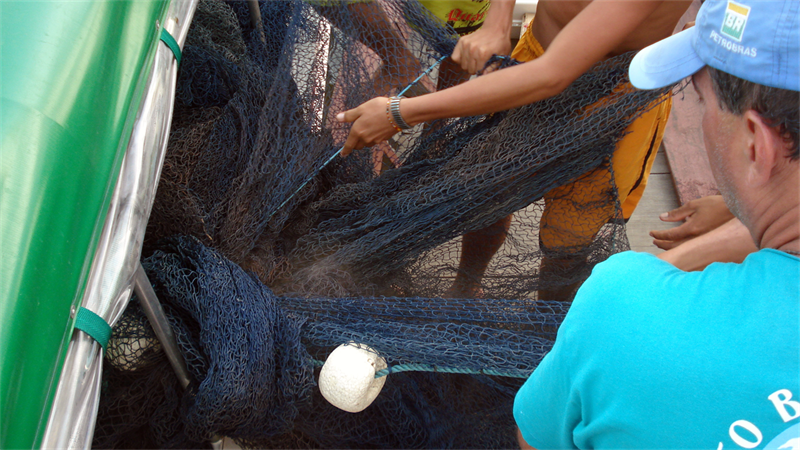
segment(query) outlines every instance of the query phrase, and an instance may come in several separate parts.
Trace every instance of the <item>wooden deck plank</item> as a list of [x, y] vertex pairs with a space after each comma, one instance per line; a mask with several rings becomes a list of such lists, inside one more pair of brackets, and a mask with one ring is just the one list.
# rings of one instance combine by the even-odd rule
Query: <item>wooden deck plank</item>
[[663, 252], [652, 243], [652, 239], [649, 235], [650, 231], [670, 228], [679, 225], [679, 223], [664, 222], [659, 219], [659, 215], [679, 206], [670, 171], [666, 161], [664, 152], [660, 151], [656, 158], [643, 196], [627, 225], [626, 230], [631, 250], [656, 254]]

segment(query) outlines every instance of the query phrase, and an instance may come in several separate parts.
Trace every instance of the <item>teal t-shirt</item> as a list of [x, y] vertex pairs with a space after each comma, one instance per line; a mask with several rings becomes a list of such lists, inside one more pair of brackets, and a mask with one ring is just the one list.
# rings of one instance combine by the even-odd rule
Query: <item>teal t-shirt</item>
[[778, 250], [764, 249], [748, 256], [742, 264], [714, 263], [701, 272], [683, 272], [649, 254], [630, 252], [620, 253], [597, 265], [578, 293], [558, 333], [554, 347], [517, 393], [513, 414], [525, 440], [535, 448], [694, 448], [717, 449], [764, 448], [800, 449], [800, 259]]

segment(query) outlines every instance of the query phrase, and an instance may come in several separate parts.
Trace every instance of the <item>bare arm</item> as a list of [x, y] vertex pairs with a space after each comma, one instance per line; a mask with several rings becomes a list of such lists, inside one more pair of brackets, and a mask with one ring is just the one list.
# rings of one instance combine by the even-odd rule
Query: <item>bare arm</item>
[[[643, 1], [595, 0], [583, 10], [557, 35], [543, 56], [532, 61], [487, 75], [436, 93], [403, 100], [400, 105], [404, 120], [411, 125], [436, 119], [485, 114], [514, 108], [557, 95], [593, 65], [603, 59], [618, 46], [660, 5], [662, 1]], [[386, 119], [386, 98], [378, 97], [340, 115], [341, 122], [354, 122], [342, 154], [347, 155], [352, 150], [375, 144], [392, 136], [395, 132]]]
[[[625, 40], [659, 5], [660, 1], [641, 1], [637, 2], [596, 0], [579, 13], [556, 37], [543, 55], [535, 60], [481, 77], [455, 87], [427, 96], [402, 101], [404, 119], [410, 124], [414, 124], [435, 119], [486, 114], [526, 105], [558, 94], [593, 65], [602, 60]], [[466, 97], [471, 102], [463, 102]], [[614, 26], [606, 26], [612, 22]]]
[[663, 230], [654, 230], [649, 233], [654, 239], [653, 244], [662, 249], [669, 250], [687, 241], [710, 231], [724, 224], [734, 218], [725, 203], [721, 195], [714, 195], [692, 200], [683, 205], [660, 216], [661, 221], [672, 222], [684, 221], [684, 223], [676, 227]]
[[658, 257], [685, 271], [696, 271], [704, 269], [707, 265], [713, 262], [742, 262], [747, 255], [758, 250], [749, 231], [738, 219], [734, 218], [722, 225], [706, 233], [685, 242], [669, 250], [659, 254]]

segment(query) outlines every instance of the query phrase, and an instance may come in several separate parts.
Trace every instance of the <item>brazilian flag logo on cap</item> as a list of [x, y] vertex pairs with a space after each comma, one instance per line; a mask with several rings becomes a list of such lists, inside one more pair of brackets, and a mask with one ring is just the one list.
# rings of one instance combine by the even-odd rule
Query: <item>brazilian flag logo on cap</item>
[[721, 33], [737, 41], [741, 41], [744, 29], [746, 25], [750, 10], [750, 7], [728, 0], [726, 12], [721, 31]]

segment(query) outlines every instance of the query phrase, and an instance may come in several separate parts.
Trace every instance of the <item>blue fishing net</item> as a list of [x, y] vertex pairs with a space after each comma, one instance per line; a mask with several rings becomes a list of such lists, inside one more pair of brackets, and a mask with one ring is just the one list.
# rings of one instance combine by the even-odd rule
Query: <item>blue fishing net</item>
[[[249, 273], [192, 237], [167, 239], [143, 264], [169, 319], [194, 381], [183, 393], [139, 307], [133, 302], [116, 328], [107, 356], [106, 384], [95, 439], [96, 447], [192, 447], [221, 434], [253, 447], [433, 447], [484, 448], [510, 445], [514, 439], [511, 405], [515, 391], [552, 345], [552, 334], [567, 310], [563, 303], [484, 299], [467, 301], [437, 298], [364, 298], [316, 299], [279, 297]], [[346, 413], [327, 403], [315, 387], [315, 369], [337, 345], [353, 341], [370, 347], [387, 360], [390, 369], [386, 384], [376, 402], [359, 414]], [[138, 354], [129, 351], [134, 343]]]
[[[405, 94], [418, 95], [444, 88], [464, 76], [435, 63], [452, 52], [458, 36], [415, 1], [376, 1], [280, 0], [259, 2], [265, 41], [251, 23], [246, 2], [201, 0], [189, 33], [180, 70], [170, 142], [144, 242], [144, 265], [176, 335], [193, 380], [188, 389], [181, 389], [135, 298], [116, 327], [109, 346], [94, 446], [101, 448], [202, 447], [215, 435], [229, 436], [247, 448], [507, 448], [516, 446], [512, 408], [514, 393], [548, 351], [576, 289], [595, 264], [628, 247], [609, 158], [628, 125], [668, 91], [636, 91], [626, 84], [630, 53], [597, 64], [557, 97], [502, 113], [422, 123], [385, 143], [344, 158], [331, 158], [345, 142], [349, 125], [337, 123], [334, 115], [376, 96], [398, 93], [428, 68], [435, 66]], [[369, 346], [385, 359], [392, 370], [380, 395], [366, 410], [353, 415], [331, 406], [315, 387], [320, 365], [335, 347], [350, 341]], [[462, 262], [469, 232], [500, 243], [483, 273], [477, 273]], [[542, 224], [550, 201], [567, 206], [574, 212]], [[603, 182], [600, 192], [581, 191], [587, 173]], [[542, 197], [558, 186], [569, 186], [551, 201]], [[469, 292], [453, 288], [466, 278], [473, 287]], [[557, 240], [546, 237], [556, 227]]]

